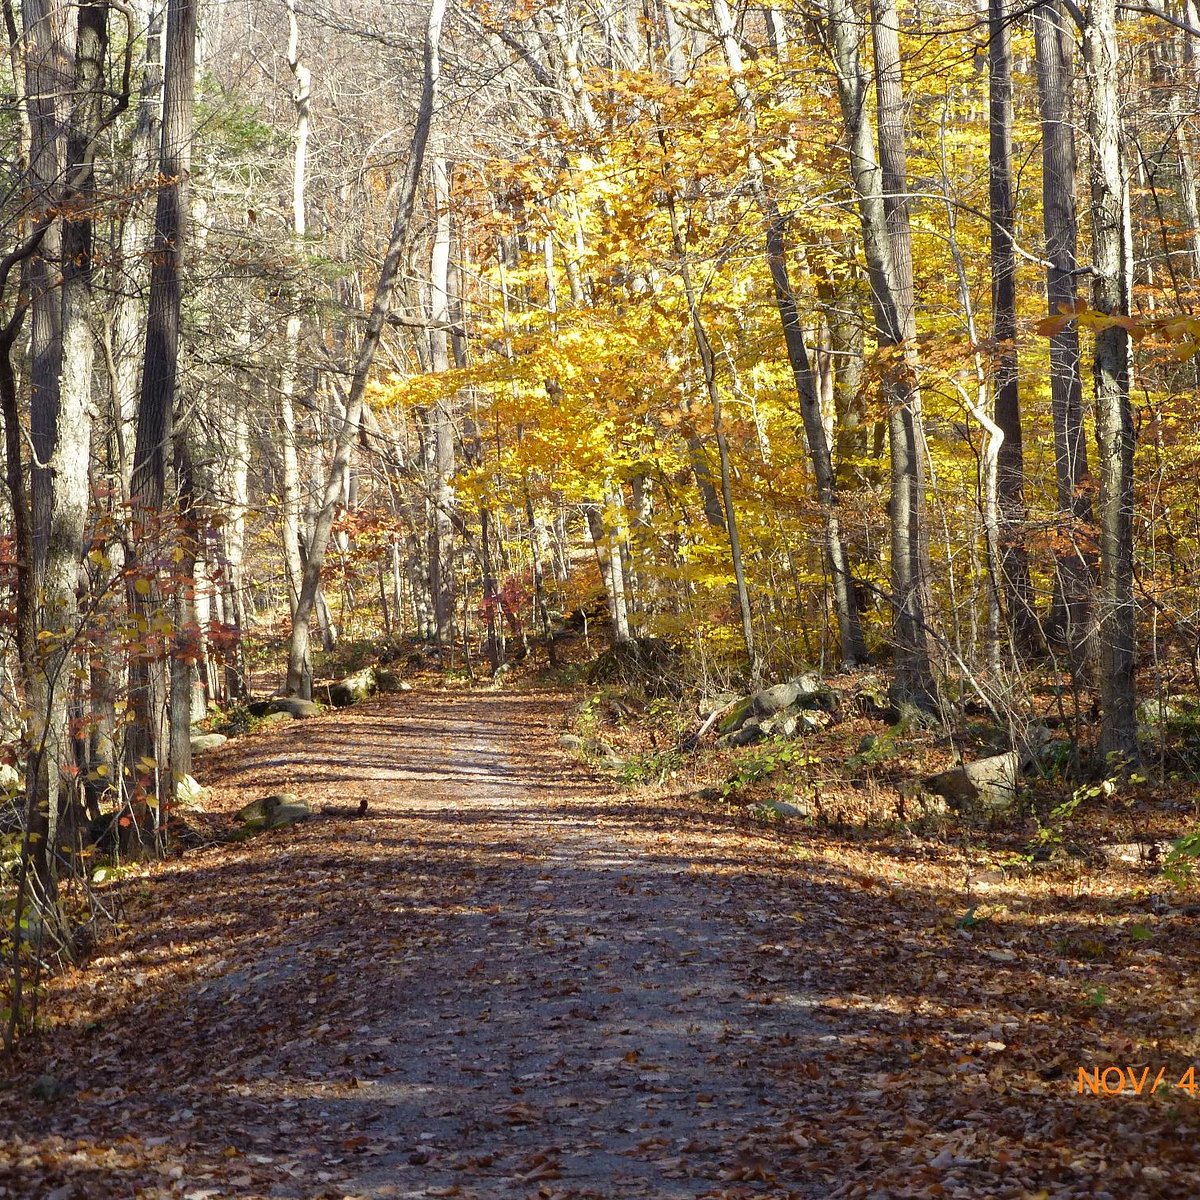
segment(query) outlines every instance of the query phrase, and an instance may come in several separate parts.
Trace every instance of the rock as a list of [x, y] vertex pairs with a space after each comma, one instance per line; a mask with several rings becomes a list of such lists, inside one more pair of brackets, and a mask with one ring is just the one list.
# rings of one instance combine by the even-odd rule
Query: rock
[[789, 802], [776, 799], [767, 799], [761, 802], [761, 807], [772, 811], [780, 816], [806, 818], [811, 817], [811, 810]]
[[379, 689], [374, 667], [369, 667], [326, 685], [325, 689], [330, 703], [335, 707], [348, 707], [366, 700]]
[[800, 728], [797, 716], [791, 712], [785, 711], [772, 718], [768, 718], [759, 723], [764, 735], [788, 738], [794, 737]]
[[728, 745], [739, 746], [750, 745], [762, 740], [768, 735], [759, 722], [751, 720], [732, 733], [729, 737]]
[[564, 733], [559, 736], [557, 744], [561, 748], [574, 751], [578, 751], [582, 749], [584, 745], [583, 739], [575, 735], [568, 733]]
[[799, 733], [806, 733], [813, 732], [830, 726], [832, 719], [830, 713], [823, 709], [816, 709], [804, 708], [797, 711], [795, 716]]
[[823, 709], [833, 714], [838, 709], [838, 697], [815, 673], [808, 672], [795, 677], [785, 682], [772, 685], [744, 698], [733, 710], [722, 719], [718, 727], [722, 734], [731, 734], [739, 730], [752, 720], [762, 721], [789, 710], [804, 710]]
[[898, 718], [899, 714], [888, 693], [886, 685], [877, 677], [867, 676], [860, 681], [853, 694], [853, 701], [859, 712], [866, 717], [892, 723]]
[[601, 759], [613, 760], [617, 758], [615, 750], [607, 743], [598, 739], [592, 738], [586, 740], [583, 744], [583, 750], [589, 755]]
[[306, 802], [287, 805], [281, 804], [269, 814], [265, 822], [265, 828], [270, 829], [282, 828], [308, 819], [311, 815], [311, 808]]
[[412, 685], [406, 681], [398, 671], [385, 667], [376, 669], [375, 674], [378, 691], [387, 694], [398, 694], [412, 691]]
[[745, 697], [724, 717], [720, 721], [717, 728], [721, 734], [729, 734], [739, 729], [752, 715], [753, 703], [753, 697]]
[[1111, 863], [1125, 865], [1147, 866], [1161, 864], [1171, 852], [1174, 843], [1168, 841], [1152, 841], [1148, 842], [1117, 843], [1103, 844], [1098, 847], [1100, 854]]
[[738, 694], [730, 692], [731, 693], [719, 693], [714, 695], [702, 697], [697, 704], [697, 711], [700, 717], [706, 717], [735, 703], [739, 698]]
[[308, 819], [311, 814], [311, 807], [292, 793], [279, 793], [257, 799], [240, 808], [234, 816], [251, 831], [280, 828]]
[[795, 738], [825, 728], [830, 724], [831, 718], [825, 710], [795, 707], [788, 709], [762, 720], [758, 723], [764, 735], [788, 738]]
[[267, 702], [263, 715], [270, 715], [278, 713], [284, 713], [296, 719], [307, 719], [320, 715], [322, 709], [320, 705], [310, 700], [306, 700], [296, 697], [283, 696], [273, 698]]
[[926, 790], [945, 798], [953, 808], [961, 812], [973, 807], [992, 812], [1003, 811], [1015, 803], [1017, 782], [1020, 770], [1020, 755], [1013, 750], [1005, 753], [960, 766], [925, 779], [923, 785]]
[[1165, 725], [1186, 715], [1179, 705], [1182, 698], [1172, 696], [1163, 698], [1151, 698], [1141, 701], [1136, 707], [1136, 720], [1139, 725], [1155, 727]]
[[286, 712], [271, 712], [263, 715], [260, 719], [260, 724], [264, 726], [271, 726], [291, 721], [293, 719], [292, 715]]
[[938, 819], [946, 817], [950, 811], [950, 807], [943, 797], [934, 793], [920, 791], [916, 797], [919, 817]]
[[897, 704], [898, 716], [892, 728], [896, 733], [902, 735], [921, 730], [937, 729], [939, 720], [936, 714], [922, 708], [911, 700], [907, 699], [900, 699]]
[[228, 736], [218, 733], [198, 733], [191, 736], [191, 750], [193, 754], [205, 753], [223, 746], [228, 740]]
[[797, 682], [790, 682], [776, 684], [761, 690], [752, 696], [751, 709], [753, 715], [760, 718], [767, 717], [794, 706], [804, 692]]
[[177, 784], [176, 791], [176, 803], [180, 808], [200, 809], [209, 796], [208, 789], [199, 784], [197, 780], [190, 775], [184, 775]]

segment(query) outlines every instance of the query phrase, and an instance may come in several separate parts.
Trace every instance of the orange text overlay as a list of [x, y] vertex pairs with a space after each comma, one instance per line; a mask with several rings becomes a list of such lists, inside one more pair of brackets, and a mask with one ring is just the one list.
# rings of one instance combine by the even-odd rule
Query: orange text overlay
[[1102, 1067], [1078, 1068], [1077, 1093], [1098, 1096], [1114, 1096], [1125, 1095], [1136, 1096], [1151, 1095], [1161, 1091], [1182, 1091], [1194, 1097], [1199, 1089], [1194, 1065], [1181, 1072], [1177, 1069], [1110, 1065]]

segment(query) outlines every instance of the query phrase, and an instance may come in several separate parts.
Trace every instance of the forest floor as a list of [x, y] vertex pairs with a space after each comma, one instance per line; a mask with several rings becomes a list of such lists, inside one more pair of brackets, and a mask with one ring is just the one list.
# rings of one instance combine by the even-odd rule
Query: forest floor
[[[42, 1028], [0, 1082], [0, 1197], [101, 1200], [111, 1197], [466, 1198], [976, 1197], [1173, 1196], [1198, 1192], [1200, 1106], [1184, 1077], [1197, 1058], [1195, 914], [1158, 875], [1139, 868], [1021, 873], [965, 839], [923, 839], [894, 830], [872, 837], [747, 819], [726, 803], [700, 801], [676, 779], [630, 791], [596, 775], [557, 744], [577, 697], [538, 689], [430, 688], [247, 734], [197, 761], [219, 820], [257, 796], [285, 790], [338, 811], [239, 843], [218, 842], [161, 864], [131, 868], [103, 891], [118, 908], [119, 926], [86, 967], [53, 978], [42, 1001]], [[1080, 1069], [1134, 1071], [1099, 1096], [1080, 1084]]]

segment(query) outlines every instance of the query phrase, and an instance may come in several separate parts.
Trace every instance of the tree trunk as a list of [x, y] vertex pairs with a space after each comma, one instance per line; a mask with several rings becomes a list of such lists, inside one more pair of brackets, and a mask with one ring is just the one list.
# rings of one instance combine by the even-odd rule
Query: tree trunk
[[[25, 266], [24, 288], [29, 296], [30, 331], [29, 336], [31, 558], [30, 619], [39, 630], [55, 609], [45, 593], [54, 500], [52, 464], [56, 439], [63, 354], [62, 323], [62, 222], [48, 211], [37, 215], [48, 223], [39, 244]], [[71, 91], [72, 36], [69, 31], [67, 6], [58, 0], [27, 0], [21, 8], [25, 46], [25, 91], [28, 120], [28, 186], [38, 208], [53, 209], [68, 154], [63, 134], [65, 110]], [[29, 665], [29, 710], [27, 779], [30, 846], [41, 899], [52, 904], [57, 888], [54, 854], [58, 808], [58, 766], [66, 717], [65, 698], [55, 692], [54, 678], [62, 666], [40, 641], [34, 644], [39, 654]]]
[[153, 643], [149, 623], [162, 601], [154, 561], [156, 542], [160, 539], [168, 457], [172, 450], [173, 414], [177, 378], [183, 259], [186, 244], [195, 68], [196, 0], [168, 0], [162, 129], [159, 167], [160, 183], [157, 200], [145, 348], [131, 480], [135, 555], [146, 565], [129, 572], [128, 604], [142, 630], [143, 644], [131, 656], [129, 702], [131, 717], [126, 736], [126, 769], [135, 795], [142, 777], [153, 776], [156, 788], [160, 753], [166, 753], [169, 743], [161, 723], [167, 688], [161, 661]]
[[[296, 309], [298, 300], [294, 297], [286, 328], [284, 357], [280, 373], [279, 400], [279, 421], [281, 464], [281, 530], [289, 609], [294, 620], [303, 574], [300, 485], [294, 400], [298, 370], [301, 318]], [[293, 103], [295, 110], [292, 193], [292, 233], [298, 245], [306, 234], [306, 185], [311, 86], [311, 75], [300, 54], [298, 19], [294, 0], [286, 0], [289, 33], [286, 56], [294, 80]], [[306, 662], [304, 670], [310, 677], [311, 669]]]
[[607, 595], [612, 624], [614, 642], [621, 643], [630, 640], [630, 633], [622, 563], [616, 537], [609, 523], [605, 509], [609, 503], [607, 498], [602, 502], [588, 501], [584, 506], [590, 534]]
[[1012, 182], [1012, 128], [1013, 112], [1009, 21], [1005, 0], [989, 0], [989, 175], [990, 245], [995, 353], [993, 369], [994, 420], [1001, 433], [996, 469], [996, 498], [999, 527], [999, 567], [1013, 640], [1019, 653], [1030, 653], [1039, 642], [1038, 622], [1033, 607], [1028, 557], [1024, 541], [1025, 512], [1023, 444], [1019, 402], [1016, 309], [1015, 207]]
[[[1133, 594], [1134, 432], [1129, 390], [1129, 332], [1120, 323], [1114, 323], [1096, 331], [1093, 365], [1100, 483], [1099, 510], [1101, 574], [1098, 618], [1101, 718], [1098, 756], [1110, 767], [1135, 765], [1139, 760], [1135, 711], [1136, 611]], [[1129, 316], [1127, 180], [1122, 159], [1122, 136], [1118, 90], [1120, 65], [1115, 0], [1092, 0], [1086, 12], [1083, 45], [1088, 91], [1088, 131], [1092, 146], [1091, 211], [1093, 230], [1093, 306], [1102, 313]]]
[[[120, 225], [117, 275], [113, 282], [116, 298], [106, 334], [111, 363], [114, 426], [122, 494], [128, 500], [132, 470], [139, 395], [139, 381], [144, 349], [143, 334], [145, 323], [145, 285], [151, 227], [147, 201], [135, 193], [135, 200]], [[147, 17], [145, 59], [128, 162], [128, 187], [134, 188], [156, 172], [161, 138], [161, 113], [163, 78], [163, 37], [164, 9], [159, 0], [151, 0]]]
[[[454, 429], [447, 398], [439, 397], [427, 413], [431, 508], [429, 534], [429, 566], [430, 588], [434, 603], [437, 642], [445, 653], [453, 644], [454, 586], [453, 492], [452, 483], [454, 468]], [[430, 326], [429, 337], [432, 371], [447, 372], [450, 365], [450, 260], [452, 236], [452, 217], [450, 205], [450, 168], [444, 159], [434, 158], [432, 173], [435, 224], [430, 273]]]
[[[64, 44], [75, 46], [75, 69], [65, 141], [65, 187], [56, 178], [51, 185], [64, 196], [57, 204], [71, 218], [63, 220], [57, 241], [62, 254], [58, 291], [49, 296], [33, 294], [34, 317], [47, 317], [48, 300], [58, 307], [51, 338], [32, 348], [35, 360], [32, 417], [39, 462], [34, 471], [34, 572], [40, 586], [42, 653], [33, 676], [31, 736], [36, 750], [36, 768], [29, 770], [35, 808], [30, 829], [36, 843], [36, 875], [47, 901], [56, 894], [60, 818], [72, 803], [79, 817], [79, 790], [67, 768], [74, 765], [74, 749], [68, 733], [68, 712], [78, 629], [77, 587], [90, 495], [90, 455], [94, 346], [90, 324], [92, 301], [92, 258], [95, 142], [103, 120], [104, 67], [108, 41], [106, 4], [81, 4], [74, 36]], [[40, 129], [37, 120], [53, 115], [53, 95], [49, 107], [31, 104], [31, 145], [43, 147], [42, 159], [55, 154], [56, 132]], [[57, 269], [45, 262], [31, 272], [47, 281]], [[49, 77], [41, 71], [30, 71], [30, 85], [44, 85]], [[53, 12], [38, 28], [41, 35], [55, 23]]]
[[227, 698], [234, 702], [244, 700], [249, 693], [242, 639], [245, 628], [245, 605], [243, 599], [245, 584], [244, 566], [246, 543], [246, 519], [249, 508], [249, 475], [250, 447], [248, 410], [243, 404], [231, 415], [232, 437], [227, 482], [229, 507], [222, 530], [226, 558], [224, 588], [226, 599], [226, 624], [235, 631], [226, 649], [225, 682]]
[[737, 517], [732, 494], [732, 474], [712, 348], [699, 308], [699, 302], [686, 256], [686, 250], [672, 194], [668, 191], [666, 195], [666, 205], [670, 221], [673, 247], [684, 287], [693, 334], [701, 364], [712, 415], [720, 470], [720, 478], [731, 561], [735, 578], [735, 591], [742, 627], [743, 643], [746, 651], [748, 676], [752, 686], [757, 686], [763, 670], [754, 634], [753, 617], [745, 574]]
[[[26, 286], [30, 295], [30, 327], [29, 360], [33, 565], [35, 592], [42, 591], [50, 535], [54, 480], [50, 464], [55, 449], [63, 352], [62, 333], [62, 272], [64, 223], [49, 214], [50, 222], [26, 269]], [[63, 0], [27, 0], [21, 6], [24, 40], [25, 90], [29, 132], [29, 186], [36, 206], [52, 208], [65, 176], [67, 153], [65, 131], [72, 94], [75, 29], [70, 23], [70, 10]]]
[[[1046, 629], [1051, 642], [1065, 647], [1075, 670], [1090, 656], [1092, 599], [1095, 579], [1093, 550], [1084, 539], [1093, 519], [1091, 499], [1084, 483], [1088, 475], [1088, 456], [1084, 434], [1079, 332], [1072, 323], [1050, 338], [1050, 382], [1059, 522], [1068, 544], [1056, 552], [1055, 596]], [[1051, 316], [1074, 309], [1077, 298], [1076, 130], [1071, 109], [1073, 79], [1072, 40], [1058, 0], [1050, 0], [1034, 10], [1035, 46], [1043, 148], [1043, 211], [1047, 305]]]

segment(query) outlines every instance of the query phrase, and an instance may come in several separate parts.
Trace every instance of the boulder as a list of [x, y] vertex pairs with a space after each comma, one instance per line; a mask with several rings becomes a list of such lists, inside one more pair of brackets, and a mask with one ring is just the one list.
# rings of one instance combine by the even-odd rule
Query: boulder
[[788, 681], [767, 687], [754, 694], [751, 703], [751, 710], [754, 716], [760, 718], [767, 717], [791, 707], [798, 702], [804, 691], [798, 682]]
[[297, 697], [283, 696], [273, 698], [267, 702], [263, 715], [285, 714], [295, 719], [307, 719], [320, 715], [322, 709], [320, 705], [310, 700], [301, 699]]
[[[822, 709], [833, 714], [837, 708], [837, 696], [816, 674], [808, 672], [762, 689], [746, 697], [722, 719], [718, 727], [721, 733], [732, 734], [753, 720], [761, 723], [789, 710], [807, 710]], [[798, 727], [809, 723], [798, 717]]]
[[369, 667], [326, 685], [329, 703], [336, 707], [348, 707], [366, 700], [378, 690], [378, 683], [375, 667]]
[[761, 807], [771, 811], [782, 817], [801, 818], [807, 818], [812, 816], [811, 809], [794, 804], [790, 802], [772, 798], [769, 798], [761, 802]]
[[558, 739], [558, 746], [564, 749], [574, 751], [578, 751], [583, 749], [584, 743], [583, 739], [575, 735], [568, 733], [562, 733]]
[[753, 702], [753, 697], [745, 697], [728, 713], [721, 719], [718, 725], [719, 732], [723, 734], [729, 734], [737, 730], [752, 716]]
[[790, 711], [785, 711], [762, 721], [759, 725], [765, 735], [788, 738], [795, 737], [800, 730], [800, 725], [797, 715]]
[[385, 667], [375, 669], [376, 683], [379, 692], [387, 694], [398, 694], [412, 691], [412, 685], [405, 680], [399, 671]]
[[281, 804], [268, 814], [265, 824], [265, 828], [270, 829], [282, 828], [308, 819], [311, 814], [311, 807], [305, 802], [301, 801], [295, 804]]
[[264, 715], [260, 718], [260, 724], [264, 726], [272, 726], [291, 721], [293, 718], [291, 714], [286, 712], [271, 712]]
[[306, 820], [311, 814], [311, 809], [307, 802], [290, 793], [279, 793], [257, 799], [240, 808], [234, 816], [250, 831], [281, 828]]
[[191, 736], [190, 741], [192, 754], [204, 753], [218, 748], [224, 745], [228, 740], [228, 736], [218, 733], [196, 733]]
[[728, 744], [734, 746], [750, 745], [763, 740], [767, 735], [767, 730], [757, 721], [751, 720], [729, 735]]
[[799, 737], [826, 727], [831, 722], [828, 713], [822, 710], [797, 707], [776, 714], [772, 717], [762, 720], [759, 725], [765, 735], [789, 738]]
[[897, 720], [899, 713], [889, 694], [886, 685], [878, 677], [866, 676], [859, 681], [853, 693], [852, 702], [861, 714], [869, 718], [884, 721], [890, 724]]
[[919, 815], [924, 818], [936, 820], [947, 817], [950, 812], [950, 807], [944, 798], [935, 794], [922, 792], [919, 796], [917, 802]]
[[1173, 849], [1172, 841], [1159, 841], [1101, 844], [1097, 850], [1111, 863], [1119, 865], [1150, 866], [1159, 865], [1165, 861]]
[[1170, 696], [1163, 698], [1151, 698], [1143, 700], [1137, 705], [1136, 718], [1139, 725], [1154, 727], [1167, 725], [1173, 721], [1178, 721], [1186, 715], [1186, 700], [1180, 697]]
[[182, 808], [200, 808], [210, 795], [208, 789], [199, 784], [197, 780], [190, 775], [184, 775], [176, 785], [176, 805]]
[[738, 694], [730, 692], [704, 696], [697, 702], [697, 711], [700, 717], [708, 717], [713, 713], [723, 709], [739, 700]]
[[1013, 750], [1005, 753], [962, 765], [927, 778], [922, 782], [925, 790], [941, 796], [955, 809], [961, 812], [973, 808], [989, 812], [998, 812], [1010, 808], [1015, 801], [1017, 784], [1020, 772], [1020, 755]]
[[925, 789], [923, 782], [918, 780], [908, 780], [900, 783], [897, 787], [899, 802], [899, 814], [902, 820], [919, 819], [941, 820], [949, 815], [950, 807], [944, 797]]

